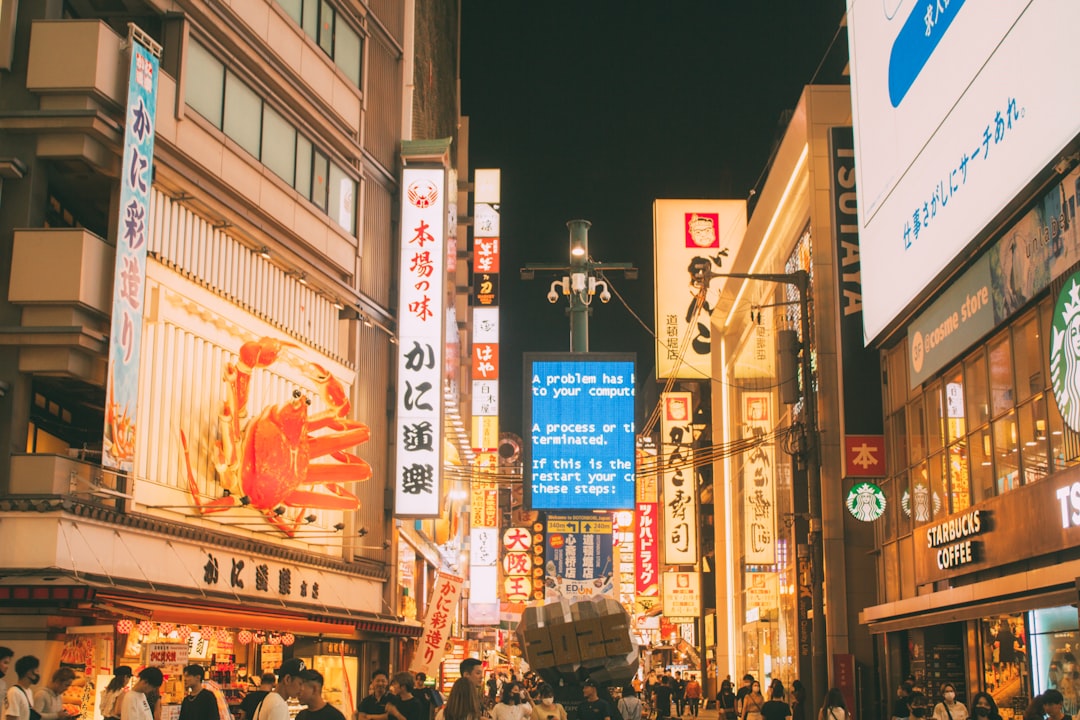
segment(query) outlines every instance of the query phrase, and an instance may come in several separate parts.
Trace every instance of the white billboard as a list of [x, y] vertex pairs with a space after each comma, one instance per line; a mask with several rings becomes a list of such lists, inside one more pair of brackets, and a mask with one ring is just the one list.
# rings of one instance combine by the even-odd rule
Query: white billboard
[[1074, 0], [999, 0], [992, 2], [885, 0], [878, 2], [847, 0], [857, 175], [859, 187], [858, 227], [862, 265], [864, 331], [868, 341], [881, 332], [1080, 131], [1080, 92], [1076, 90], [1074, 45], [1080, 21], [1080, 4]]
[[691, 281], [690, 268], [693, 262], [713, 272], [727, 272], [739, 249], [746, 230], [746, 205], [744, 200], [654, 200], [654, 239], [656, 331], [658, 339], [656, 365], [658, 378], [674, 377], [706, 380], [711, 374], [710, 354], [711, 346], [710, 312], [715, 308], [726, 278], [712, 279], [702, 305], [695, 302], [701, 288], [699, 283]]

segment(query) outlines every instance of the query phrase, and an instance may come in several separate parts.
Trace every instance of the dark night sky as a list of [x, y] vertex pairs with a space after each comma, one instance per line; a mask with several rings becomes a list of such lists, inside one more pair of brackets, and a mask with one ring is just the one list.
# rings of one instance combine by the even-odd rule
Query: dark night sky
[[[653, 327], [652, 199], [657, 198], [745, 198], [760, 178], [777, 135], [782, 112], [795, 106], [802, 86], [810, 81], [836, 35], [844, 8], [844, 0], [697, 0], [521, 2], [502, 0], [464, 0], [462, 28], [462, 113], [470, 118], [470, 165], [502, 168], [501, 235], [502, 239], [500, 385], [502, 430], [521, 433], [521, 353], [570, 349], [566, 300], [552, 306], [545, 298], [552, 276], [538, 273], [534, 282], [520, 282], [517, 270], [528, 262], [568, 263], [568, 219], [590, 219], [590, 255], [599, 262], [631, 262], [641, 270], [638, 281], [625, 281], [618, 272], [608, 275], [636, 313]], [[639, 381], [654, 368], [654, 341], [616, 299], [605, 306], [596, 301], [590, 324], [590, 351], [637, 352]], [[821, 79], [832, 81], [842, 63], [822, 69]]]

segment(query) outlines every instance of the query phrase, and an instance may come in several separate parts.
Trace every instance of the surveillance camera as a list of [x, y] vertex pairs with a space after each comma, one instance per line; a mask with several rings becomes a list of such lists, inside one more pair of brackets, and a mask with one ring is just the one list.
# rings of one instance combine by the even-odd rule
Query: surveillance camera
[[547, 298], [550, 303], [554, 304], [558, 302], [559, 296], [553, 287], [547, 295]]
[[599, 297], [602, 303], [608, 303], [611, 299], [611, 294], [606, 288], [600, 292]]

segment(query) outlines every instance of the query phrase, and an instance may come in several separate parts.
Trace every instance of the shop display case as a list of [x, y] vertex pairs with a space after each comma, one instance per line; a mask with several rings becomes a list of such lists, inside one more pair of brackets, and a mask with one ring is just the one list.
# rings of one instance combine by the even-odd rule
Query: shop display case
[[360, 699], [367, 694], [366, 689], [358, 687], [359, 675], [359, 643], [339, 640], [312, 640], [310, 641], [298, 641], [294, 649], [294, 656], [303, 660], [308, 666], [322, 674], [324, 681], [323, 694], [326, 701], [338, 709], [348, 718], [354, 714]]

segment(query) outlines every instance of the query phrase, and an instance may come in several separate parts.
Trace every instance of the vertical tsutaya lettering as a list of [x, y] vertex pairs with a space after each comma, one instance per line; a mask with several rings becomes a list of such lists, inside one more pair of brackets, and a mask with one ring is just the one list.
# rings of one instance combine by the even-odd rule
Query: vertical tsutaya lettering
[[1062, 528], [1065, 529], [1076, 526], [1080, 526], [1080, 481], [1078, 481], [1058, 489], [1056, 495], [1060, 505]]

